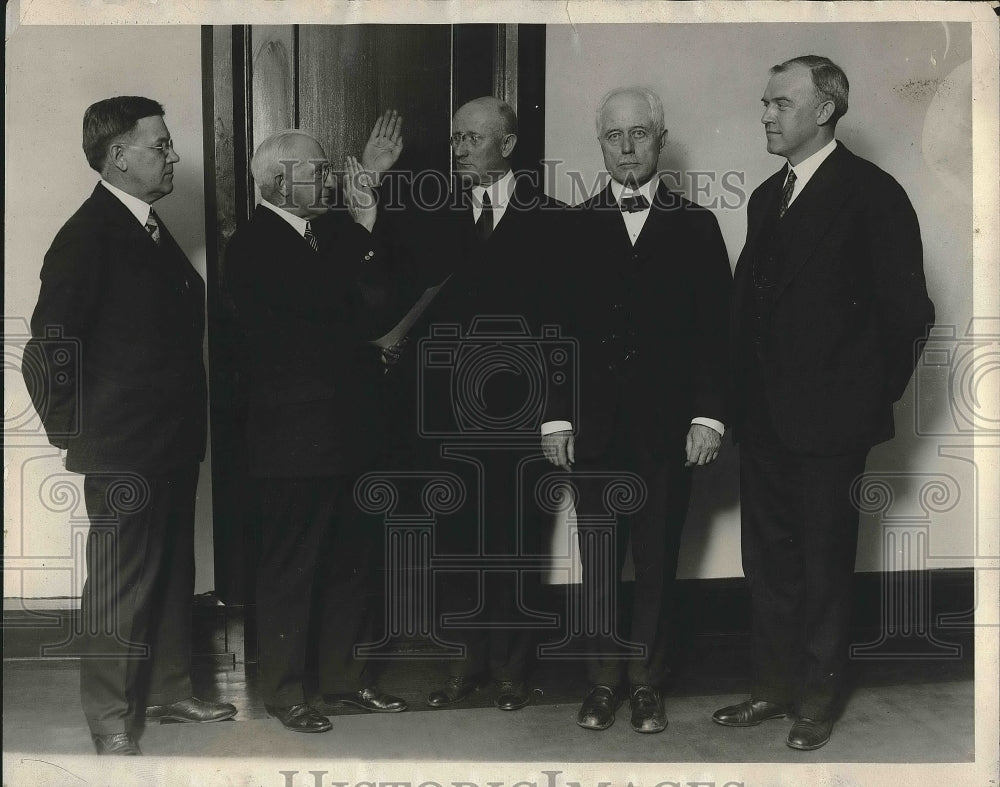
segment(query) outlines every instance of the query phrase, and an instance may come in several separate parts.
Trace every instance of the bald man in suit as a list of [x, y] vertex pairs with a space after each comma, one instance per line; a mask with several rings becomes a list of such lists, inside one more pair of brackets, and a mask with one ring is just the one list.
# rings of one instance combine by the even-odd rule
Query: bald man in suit
[[361, 512], [353, 499], [354, 481], [378, 457], [382, 417], [377, 398], [382, 381], [378, 357], [367, 342], [387, 330], [388, 248], [374, 228], [378, 219], [375, 200], [357, 162], [349, 156], [342, 185], [346, 204], [333, 205], [334, 173], [318, 140], [301, 130], [284, 130], [262, 141], [250, 165], [262, 198], [249, 223], [238, 229], [227, 247], [224, 275], [248, 344], [248, 416], [246, 428], [250, 475], [260, 481], [262, 548], [257, 587], [261, 687], [267, 712], [293, 733], [320, 733], [332, 729], [329, 719], [308, 701], [309, 666], [316, 655], [319, 692], [325, 706], [349, 705], [373, 712], [401, 712], [406, 702], [377, 689], [368, 660], [355, 655], [356, 646], [373, 640], [369, 599], [381, 522]]

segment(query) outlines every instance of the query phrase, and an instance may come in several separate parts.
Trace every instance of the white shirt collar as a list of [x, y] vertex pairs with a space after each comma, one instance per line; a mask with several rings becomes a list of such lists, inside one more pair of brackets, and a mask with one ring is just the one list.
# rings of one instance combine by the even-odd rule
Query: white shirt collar
[[143, 227], [145, 227], [151, 208], [150, 204], [134, 196], [111, 184], [102, 178], [100, 183], [113, 195], [122, 202], [125, 206], [135, 217]]
[[645, 195], [651, 206], [660, 181], [660, 177], [656, 176], [649, 181], [636, 189], [627, 188], [616, 180], [612, 179], [611, 186], [616, 202], [620, 203], [623, 196]]
[[796, 176], [795, 193], [797, 195], [812, 177], [828, 156], [832, 154], [835, 149], [837, 144], [836, 139], [832, 139], [829, 143], [797, 165], [793, 166], [789, 163], [789, 167], [794, 171]]
[[289, 225], [293, 227], [300, 236], [304, 238], [307, 224], [307, 219], [295, 215], [276, 206], [265, 199], [262, 199], [259, 205], [272, 211], [286, 221]]
[[486, 187], [480, 185], [473, 188], [473, 192], [477, 209], [482, 207], [483, 194], [488, 191], [492, 208], [505, 208], [513, 193], [516, 183], [512, 169], [508, 170], [503, 176]]

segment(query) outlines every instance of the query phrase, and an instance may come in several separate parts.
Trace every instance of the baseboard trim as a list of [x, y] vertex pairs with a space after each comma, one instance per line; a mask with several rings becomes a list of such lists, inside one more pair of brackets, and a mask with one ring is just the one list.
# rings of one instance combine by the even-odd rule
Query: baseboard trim
[[[880, 643], [890, 634], [920, 638], [926, 649], [922, 658], [934, 658], [934, 653], [957, 639], [967, 640], [974, 622], [975, 600], [975, 569], [967, 568], [896, 572], [858, 573], [855, 583], [853, 628], [856, 642]], [[744, 578], [680, 579], [676, 588], [678, 627], [682, 637], [745, 635], [750, 631], [750, 599]], [[78, 608], [68, 608], [64, 599], [46, 609], [44, 600], [35, 599], [18, 609], [16, 604], [5, 604], [3, 615], [3, 660], [54, 660], [78, 658], [69, 649], [58, 644], [70, 642], [79, 618]], [[221, 604], [211, 593], [196, 598], [193, 605], [193, 644], [195, 664], [203, 668], [232, 671], [237, 665], [256, 662], [256, 648], [245, 643], [244, 620], [254, 612], [251, 606]], [[568, 609], [578, 585], [544, 585], [541, 603], [547, 611], [560, 613]], [[394, 638], [387, 651], [409, 656], [433, 655], [436, 649], [424, 640]], [[923, 594], [921, 602], [902, 605], [894, 612], [883, 600], [888, 596], [913, 598]], [[891, 614], [923, 615], [923, 619], [892, 619]], [[631, 593], [631, 583], [623, 583], [623, 593]]]

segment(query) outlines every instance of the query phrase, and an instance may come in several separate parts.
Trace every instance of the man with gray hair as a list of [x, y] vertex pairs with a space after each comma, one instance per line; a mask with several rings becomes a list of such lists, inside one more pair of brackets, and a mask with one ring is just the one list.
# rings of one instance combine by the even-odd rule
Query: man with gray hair
[[892, 177], [835, 140], [835, 125], [848, 108], [848, 82], [843, 70], [827, 58], [811, 55], [794, 58], [774, 67], [762, 99], [767, 151], [786, 158], [786, 165], [753, 192], [748, 205], [748, 236], [735, 273], [732, 351], [733, 424], [741, 446], [741, 505], [743, 566], [752, 598], [754, 679], [749, 700], [716, 711], [715, 723], [743, 728], [793, 713], [798, 715], [785, 740], [792, 749], [813, 750], [827, 744], [843, 698], [859, 515], [851, 499], [851, 484], [864, 470], [869, 449], [893, 436], [892, 407], [905, 390], [917, 359], [917, 343], [934, 321], [934, 308], [926, 292], [919, 225], [906, 193]]
[[318, 690], [325, 705], [349, 704], [373, 712], [405, 711], [406, 702], [377, 690], [365, 660], [355, 657], [355, 645], [373, 640], [367, 600], [379, 526], [357, 510], [352, 492], [355, 479], [378, 455], [380, 367], [368, 343], [392, 325], [387, 309], [387, 246], [373, 231], [377, 219], [375, 198], [358, 162], [349, 155], [341, 185], [347, 210], [329, 209], [335, 177], [320, 143], [304, 131], [286, 130], [261, 142], [250, 165], [262, 198], [249, 223], [239, 228], [230, 241], [225, 260], [226, 281], [246, 337], [248, 365], [248, 414], [246, 427], [249, 473], [259, 481], [262, 538], [257, 593], [261, 690], [267, 711], [291, 731], [309, 733], [329, 731], [331, 722], [309, 704], [304, 684], [313, 654], [318, 668]]
[[[567, 287], [554, 302], [563, 312], [563, 332], [580, 342], [578, 423], [570, 423], [568, 412], [543, 425], [543, 450], [551, 463], [572, 473], [583, 574], [584, 602], [597, 625], [588, 634], [588, 674], [592, 687], [580, 709], [576, 723], [587, 729], [605, 730], [614, 722], [616, 708], [627, 695], [631, 702], [631, 728], [640, 733], [660, 733], [667, 725], [662, 696], [669, 674], [673, 593], [680, 538], [689, 500], [692, 467], [707, 465], [716, 459], [722, 439], [731, 276], [727, 251], [714, 215], [668, 189], [658, 176], [658, 160], [667, 138], [661, 99], [647, 88], [629, 87], [610, 91], [599, 104], [597, 115], [598, 138], [611, 183], [578, 210], [562, 277]], [[639, 487], [635, 492], [644, 505], [606, 532], [612, 488], [622, 479]], [[635, 571], [630, 631], [618, 630], [626, 612], [618, 586], [629, 538]]]

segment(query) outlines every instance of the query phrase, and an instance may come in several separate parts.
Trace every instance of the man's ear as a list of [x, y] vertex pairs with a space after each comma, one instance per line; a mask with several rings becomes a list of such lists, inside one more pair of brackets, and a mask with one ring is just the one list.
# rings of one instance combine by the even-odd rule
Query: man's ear
[[821, 126], [827, 124], [831, 119], [835, 109], [834, 103], [832, 100], [822, 101], [817, 110], [817, 125]]
[[664, 129], [659, 136], [659, 148], [661, 152], [666, 143], [668, 135], [668, 130]]
[[504, 136], [501, 145], [501, 154], [503, 158], [509, 158], [511, 155], [517, 143], [517, 135], [513, 133], [509, 133]]
[[107, 161], [109, 163], [121, 172], [127, 171], [128, 167], [127, 161], [125, 158], [124, 153], [126, 146], [122, 143], [112, 143], [109, 147]]

